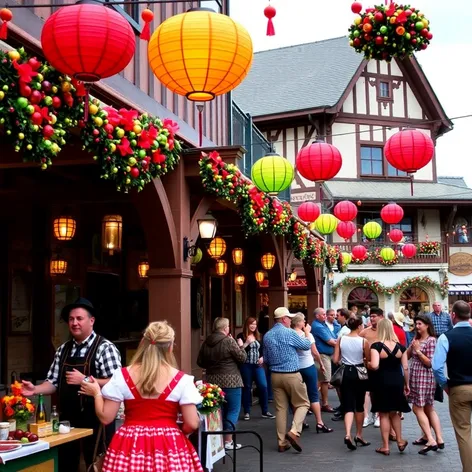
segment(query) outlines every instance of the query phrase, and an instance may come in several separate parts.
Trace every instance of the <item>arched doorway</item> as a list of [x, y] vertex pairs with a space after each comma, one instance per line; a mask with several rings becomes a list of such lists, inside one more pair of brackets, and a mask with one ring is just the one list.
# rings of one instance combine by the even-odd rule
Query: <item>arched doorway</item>
[[425, 311], [425, 307], [429, 307], [430, 305], [428, 294], [424, 290], [419, 287], [411, 287], [406, 289], [401, 293], [400, 298], [400, 306], [403, 306], [410, 311], [414, 310], [415, 314]]
[[370, 289], [365, 287], [356, 287], [349, 293], [348, 298], [348, 307], [350, 308], [354, 305], [358, 307], [360, 313], [363, 310], [365, 305], [374, 306], [378, 306], [378, 298], [376, 293]]

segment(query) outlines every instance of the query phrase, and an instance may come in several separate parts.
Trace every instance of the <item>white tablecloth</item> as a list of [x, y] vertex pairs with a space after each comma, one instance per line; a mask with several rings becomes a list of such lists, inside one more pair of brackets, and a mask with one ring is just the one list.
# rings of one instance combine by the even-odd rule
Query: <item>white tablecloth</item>
[[49, 449], [49, 442], [39, 440], [34, 445], [28, 446], [23, 446], [20, 448], [11, 452], [0, 453], [0, 463], [4, 464], [9, 461], [26, 456], [43, 451]]

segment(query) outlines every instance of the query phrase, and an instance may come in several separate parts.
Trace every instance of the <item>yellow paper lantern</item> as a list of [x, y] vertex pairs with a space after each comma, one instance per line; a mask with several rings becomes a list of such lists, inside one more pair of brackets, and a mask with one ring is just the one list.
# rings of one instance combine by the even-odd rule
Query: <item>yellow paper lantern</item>
[[63, 241], [72, 240], [75, 234], [76, 230], [76, 221], [70, 216], [61, 216], [53, 220], [53, 228], [55, 237], [59, 240]]
[[226, 243], [224, 239], [219, 237], [216, 237], [211, 241], [209, 246], [207, 250], [210, 256], [215, 259], [220, 259], [224, 254], [226, 250]]
[[375, 239], [380, 236], [382, 232], [382, 228], [380, 224], [374, 221], [369, 221], [364, 225], [363, 230], [364, 235], [369, 239]]
[[138, 266], [138, 273], [139, 277], [143, 279], [148, 277], [149, 265], [149, 264], [147, 260], [144, 260], [140, 262]]
[[148, 58], [151, 69], [162, 84], [174, 93], [185, 96], [191, 101], [204, 102], [212, 100], [217, 96], [227, 93], [239, 85], [249, 72], [253, 58], [253, 47], [251, 37], [245, 28], [226, 15], [217, 13], [209, 9], [193, 9], [188, 12], [170, 17], [157, 28], [150, 39], [148, 47]]
[[239, 248], [235, 248], [232, 252], [232, 258], [235, 265], [241, 265], [243, 261], [244, 252], [243, 249]]
[[320, 233], [325, 235], [330, 234], [334, 232], [338, 224], [338, 219], [334, 215], [330, 214], [321, 214], [317, 219], [314, 224], [315, 229]]
[[273, 268], [275, 264], [276, 260], [276, 256], [270, 253], [265, 253], [261, 258], [261, 264], [264, 269], [269, 270]]
[[58, 257], [53, 259], [50, 262], [50, 274], [53, 275], [62, 275], [66, 273], [68, 264], [67, 261], [61, 258]]
[[387, 262], [391, 261], [395, 259], [395, 252], [392, 248], [388, 247], [383, 247], [380, 252], [380, 256], [383, 260]]
[[262, 271], [256, 271], [255, 274], [255, 278], [258, 283], [261, 284], [264, 280], [266, 276], [266, 272]]
[[346, 252], [342, 252], [342, 261], [343, 265], [347, 265], [351, 263], [352, 259], [352, 255], [351, 254]]
[[236, 274], [235, 277], [235, 284], [238, 285], [243, 285], [245, 281], [245, 276], [242, 274]]
[[215, 269], [218, 276], [223, 276], [226, 274], [227, 270], [227, 263], [223, 260], [217, 260], [216, 262]]
[[102, 226], [102, 246], [104, 250], [109, 252], [110, 255], [113, 255], [115, 251], [117, 252], [121, 251], [122, 239], [122, 217], [119, 215], [107, 215], [103, 217]]
[[297, 273], [294, 269], [290, 274], [289, 277], [289, 281], [294, 282], [296, 281], [297, 277]]

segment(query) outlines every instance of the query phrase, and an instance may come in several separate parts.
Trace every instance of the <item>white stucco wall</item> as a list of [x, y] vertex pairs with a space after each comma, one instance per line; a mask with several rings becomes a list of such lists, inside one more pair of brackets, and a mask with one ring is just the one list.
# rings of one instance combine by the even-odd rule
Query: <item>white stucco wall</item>
[[[333, 135], [332, 140], [332, 144], [340, 151], [343, 161], [342, 166], [336, 178], [353, 178], [357, 177], [356, 139], [355, 130], [355, 124], [333, 123], [332, 130]], [[339, 136], [335, 136], [338, 134], [342, 134], [344, 133], [352, 133]]]
[[440, 214], [439, 210], [435, 209], [417, 209], [418, 239], [420, 241], [425, 241], [427, 238], [431, 241], [441, 241], [441, 229]]

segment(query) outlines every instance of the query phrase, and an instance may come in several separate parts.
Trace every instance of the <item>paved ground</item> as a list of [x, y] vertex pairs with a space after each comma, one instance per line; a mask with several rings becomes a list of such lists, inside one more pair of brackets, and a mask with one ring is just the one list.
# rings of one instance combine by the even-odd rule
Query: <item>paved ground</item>
[[[419, 446], [408, 446], [403, 454], [398, 453], [395, 443], [391, 443], [391, 455], [387, 457], [375, 453], [375, 448], [380, 446], [380, 431], [370, 426], [364, 430], [364, 438], [372, 443], [370, 447], [360, 448], [353, 452], [349, 451], [343, 443], [344, 431], [342, 422], [332, 422], [329, 414], [323, 414], [325, 423], [336, 430], [332, 434], [316, 434], [314, 416], [308, 416], [309, 429], [302, 434], [303, 453], [299, 454], [290, 450], [284, 453], [277, 453], [274, 420], [258, 418], [260, 411], [258, 405], [253, 406], [253, 420], [239, 422], [238, 429], [253, 430], [260, 434], [264, 441], [264, 458], [263, 471], [268, 472], [305, 472], [318, 470], [324, 472], [344, 471], [348, 472], [391, 471], [437, 472], [441, 470], [451, 472], [461, 472], [462, 469], [452, 426], [449, 418], [447, 401], [443, 404], [435, 403], [443, 426], [446, 447], [444, 451], [429, 452], [427, 456], [422, 456], [417, 453]], [[237, 451], [237, 472], [260, 472], [257, 452], [249, 448]], [[419, 430], [414, 413], [406, 414], [402, 423], [405, 437], [410, 443], [419, 436]], [[231, 461], [227, 459], [226, 464], [218, 463], [213, 472], [229, 472], [233, 470]], [[247, 444], [256, 444], [255, 439], [241, 439], [240, 442]], [[332, 404], [337, 405], [333, 398]]]

